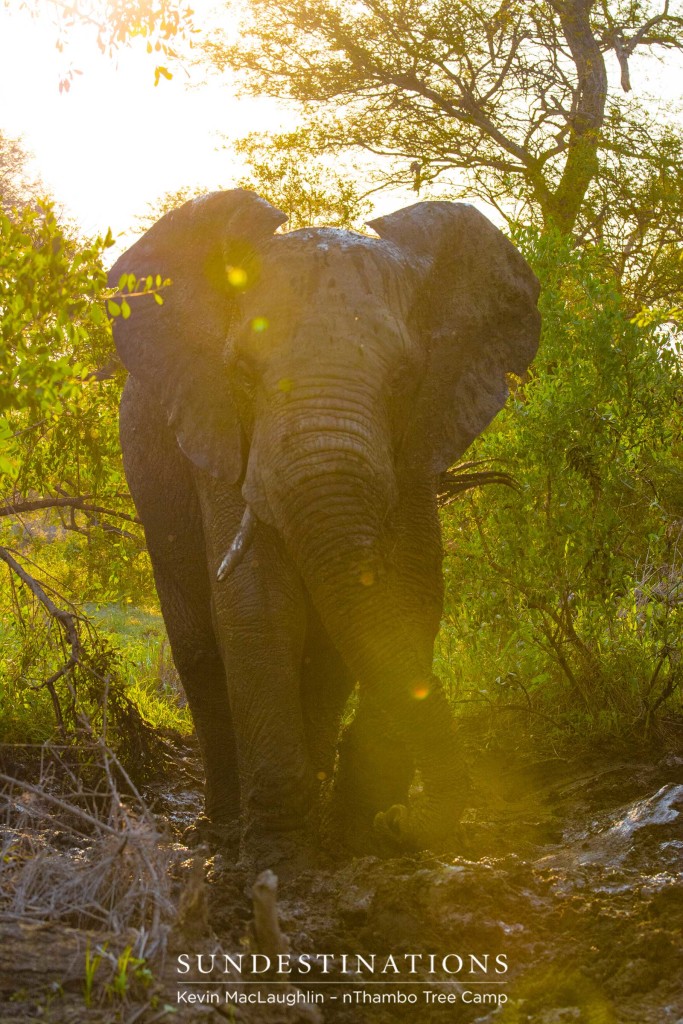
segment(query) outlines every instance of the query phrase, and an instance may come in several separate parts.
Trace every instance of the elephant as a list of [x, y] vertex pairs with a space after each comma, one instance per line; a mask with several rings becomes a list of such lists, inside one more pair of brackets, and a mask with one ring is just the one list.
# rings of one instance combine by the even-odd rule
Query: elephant
[[[208, 193], [163, 216], [114, 264], [110, 284], [159, 274], [171, 283], [156, 296], [142, 287], [128, 296], [130, 315], [113, 320], [114, 343], [129, 375], [121, 400], [120, 427], [125, 473], [144, 530], [171, 649], [191, 710], [205, 769], [205, 818], [236, 836], [245, 863], [297, 872], [318, 855], [323, 803], [341, 847], [372, 849], [373, 835], [399, 850], [448, 847], [468, 799], [468, 776], [452, 709], [431, 664], [443, 606], [442, 540], [437, 507], [439, 480], [507, 401], [507, 374], [523, 375], [538, 348], [538, 281], [517, 249], [483, 214], [467, 203], [426, 200], [369, 222], [373, 235], [321, 226], [278, 232], [287, 217], [251, 190]], [[356, 712], [342, 727], [353, 692]]]

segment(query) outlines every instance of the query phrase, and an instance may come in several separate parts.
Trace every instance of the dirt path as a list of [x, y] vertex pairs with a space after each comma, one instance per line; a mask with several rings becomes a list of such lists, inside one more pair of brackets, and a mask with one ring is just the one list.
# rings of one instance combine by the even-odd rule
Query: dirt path
[[[452, 858], [357, 859], [333, 870], [311, 872], [279, 890], [279, 923], [289, 942], [290, 984], [283, 973], [267, 981], [250, 972], [252, 907], [247, 876], [219, 857], [207, 862], [208, 883], [188, 884], [190, 855], [176, 841], [178, 888], [184, 887], [185, 925], [171, 933], [167, 956], [148, 965], [153, 977], [136, 979], [131, 967], [123, 994], [106, 990], [104, 972], [93, 987], [89, 1008], [84, 1005], [86, 933], [57, 922], [39, 926], [8, 918], [0, 926], [0, 1019], [8, 1024], [36, 1019], [77, 1024], [83, 1021], [166, 1021], [325, 1022], [329, 1024], [454, 1021], [471, 1024], [680, 1024], [683, 1019], [683, 758], [670, 753], [657, 762], [597, 763], [590, 768], [554, 761], [511, 773], [493, 759], [480, 763], [476, 779], [476, 805], [469, 811], [463, 852]], [[179, 829], [196, 806], [196, 791], [179, 789], [165, 795], [165, 813]], [[262, 983], [234, 985], [234, 965], [242, 953], [243, 981]], [[210, 953], [217, 953], [213, 973], [198, 975], [196, 958], [201, 952], [203, 969], [211, 968]], [[124, 936], [110, 936], [111, 950], [125, 949]], [[90, 936], [91, 950], [107, 939], [102, 931]], [[222, 953], [231, 955], [230, 974], [223, 974]]]

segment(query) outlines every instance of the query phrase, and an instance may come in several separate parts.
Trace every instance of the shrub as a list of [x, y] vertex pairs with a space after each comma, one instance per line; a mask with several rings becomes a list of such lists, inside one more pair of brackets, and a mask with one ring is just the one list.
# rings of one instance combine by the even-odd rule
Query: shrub
[[492, 486], [469, 492], [444, 508], [446, 620], [436, 653], [455, 699], [526, 710], [539, 729], [598, 737], [650, 730], [655, 716], [673, 707], [680, 687], [683, 632], [683, 446], [681, 404], [683, 388], [680, 335], [651, 323], [635, 322], [597, 251], [576, 252], [561, 238], [521, 231], [516, 238], [542, 281], [543, 334], [539, 354], [527, 380], [511, 380], [512, 397], [506, 409], [468, 453], [512, 474], [517, 488]]

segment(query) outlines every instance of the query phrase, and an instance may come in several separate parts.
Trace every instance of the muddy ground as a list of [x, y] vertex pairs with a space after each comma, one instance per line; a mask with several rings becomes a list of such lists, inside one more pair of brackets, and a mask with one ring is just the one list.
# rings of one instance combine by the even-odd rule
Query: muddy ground
[[[64, 920], [42, 921], [10, 914], [0, 916], [0, 1020], [9, 1024], [33, 1020], [78, 1024], [85, 1021], [151, 1024], [158, 1021], [326, 1022], [330, 1024], [453, 1021], [471, 1024], [683, 1024], [683, 757], [681, 752], [662, 752], [627, 761], [596, 757], [590, 765], [560, 759], [514, 768], [498, 755], [477, 759], [474, 805], [467, 811], [462, 850], [450, 857], [361, 858], [309, 873], [280, 888], [276, 907], [295, 971], [304, 969], [307, 954], [335, 954], [327, 974], [318, 960], [308, 974], [237, 985], [221, 972], [201, 976], [196, 972], [196, 954], [249, 954], [258, 948], [252, 925], [251, 879], [222, 856], [197, 856], [183, 844], [182, 833], [199, 806], [199, 793], [190, 771], [156, 788], [155, 812], [169, 851], [175, 903], [182, 899], [181, 917], [168, 923], [165, 944], [144, 965], [125, 964], [125, 950], [139, 941], [139, 935], [70, 927]], [[340, 977], [341, 954], [354, 969], [358, 953], [366, 959], [361, 972]], [[109, 941], [87, 993], [87, 963]], [[190, 954], [190, 973], [178, 974], [178, 953]], [[73, 856], [88, 856], [83, 843]]]

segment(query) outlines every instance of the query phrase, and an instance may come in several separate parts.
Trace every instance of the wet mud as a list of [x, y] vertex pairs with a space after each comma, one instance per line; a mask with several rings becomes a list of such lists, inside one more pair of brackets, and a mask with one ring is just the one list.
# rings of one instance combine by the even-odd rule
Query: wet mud
[[[267, 976], [250, 971], [250, 955], [264, 949], [253, 928], [252, 878], [222, 855], [205, 856], [184, 848], [181, 836], [199, 806], [197, 787], [184, 781], [157, 792], [156, 813], [167, 822], [176, 852], [177, 895], [182, 910], [169, 935], [166, 954], [149, 965], [152, 977], [143, 992], [132, 987], [120, 1004], [95, 999], [83, 1006], [84, 933], [56, 923], [29, 927], [14, 919], [0, 923], [0, 1020], [157, 1022], [161, 1021], [328, 1022], [332, 1024], [451, 1021], [482, 1024], [681, 1024], [683, 1009], [683, 757], [671, 752], [658, 758], [616, 762], [603, 759], [589, 766], [558, 760], [514, 770], [490, 756], [476, 767], [474, 805], [468, 810], [457, 855], [354, 859], [309, 872], [278, 887], [277, 916], [290, 972]], [[239, 954], [245, 959], [240, 984], [233, 968]]]

